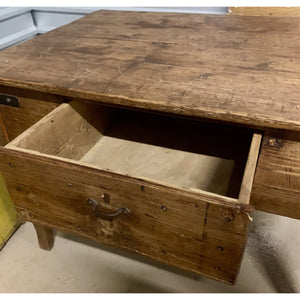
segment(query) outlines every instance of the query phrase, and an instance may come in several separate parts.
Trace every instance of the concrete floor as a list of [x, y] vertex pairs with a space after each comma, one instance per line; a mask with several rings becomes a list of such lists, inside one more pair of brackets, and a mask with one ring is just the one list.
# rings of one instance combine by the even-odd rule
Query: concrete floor
[[21, 226], [0, 253], [0, 292], [103, 292], [131, 292], [226, 292], [300, 292], [300, 259], [299, 255], [300, 235], [300, 222], [292, 219], [257, 212], [253, 214], [254, 221], [251, 225], [248, 244], [236, 285], [232, 286], [170, 268], [143, 258], [59, 232], [57, 234], [54, 248], [49, 252], [39, 249], [33, 227], [29, 222]]

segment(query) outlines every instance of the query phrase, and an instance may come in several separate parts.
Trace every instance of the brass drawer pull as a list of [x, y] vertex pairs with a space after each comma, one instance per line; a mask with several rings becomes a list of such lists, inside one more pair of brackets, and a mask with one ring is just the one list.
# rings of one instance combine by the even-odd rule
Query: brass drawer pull
[[130, 210], [127, 208], [122, 207], [111, 213], [105, 213], [100, 211], [99, 208], [99, 203], [95, 200], [91, 198], [89, 198], [87, 203], [92, 207], [92, 209], [100, 218], [105, 219], [109, 219], [117, 217], [120, 215], [128, 215], [130, 214]]

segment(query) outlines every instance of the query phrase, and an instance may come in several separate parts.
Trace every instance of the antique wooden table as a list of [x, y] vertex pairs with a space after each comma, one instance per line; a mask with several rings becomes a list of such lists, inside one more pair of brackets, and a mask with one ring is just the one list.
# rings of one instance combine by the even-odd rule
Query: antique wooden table
[[49, 249], [53, 246], [53, 228], [82, 236], [146, 256], [158, 261], [229, 283], [233, 283], [238, 272], [247, 239], [247, 228], [253, 209], [296, 218], [300, 217], [300, 28], [297, 19], [141, 12], [99, 11], [74, 22], [2, 52], [0, 56], [0, 117], [1, 131], [0, 168], [20, 218], [35, 224], [41, 248]]

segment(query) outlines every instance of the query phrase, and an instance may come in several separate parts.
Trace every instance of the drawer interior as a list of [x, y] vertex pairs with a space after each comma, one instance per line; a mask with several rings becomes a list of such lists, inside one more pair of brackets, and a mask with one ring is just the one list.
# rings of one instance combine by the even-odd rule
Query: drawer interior
[[[189, 119], [176, 118], [172, 116], [160, 115], [150, 113], [107, 107], [89, 103], [73, 102], [69, 104], [63, 104], [54, 110], [6, 146], [8, 148], [20, 149], [72, 160], [104, 170], [108, 170], [125, 175], [157, 181], [181, 188], [205, 191], [237, 199], [240, 193], [247, 163], [250, 157], [249, 153], [253, 139], [253, 131], [249, 129], [217, 124], [211, 124]], [[256, 163], [258, 149], [252, 160]]]

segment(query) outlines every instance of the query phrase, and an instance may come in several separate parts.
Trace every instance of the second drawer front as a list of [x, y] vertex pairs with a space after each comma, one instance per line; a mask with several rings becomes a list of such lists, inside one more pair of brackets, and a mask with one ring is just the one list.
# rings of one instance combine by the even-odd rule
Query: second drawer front
[[270, 134], [266, 135], [263, 140], [260, 156], [258, 162], [251, 197], [251, 203], [256, 209], [279, 215], [300, 219], [300, 132], [290, 133], [284, 132], [280, 135]]
[[[218, 204], [211, 195], [204, 196], [192, 194], [164, 186], [130, 178], [124, 177], [71, 163], [5, 149], [0, 150], [0, 166], [17, 209], [21, 217], [27, 220], [40, 223], [67, 232], [74, 233], [147, 256], [159, 261], [230, 283], [233, 283], [238, 272], [246, 241], [248, 219], [246, 214], [232, 204]], [[101, 209], [113, 211], [124, 206], [132, 212], [128, 215], [122, 215], [112, 220], [103, 220], [95, 213], [87, 202], [88, 198], [92, 198], [99, 203]]]

